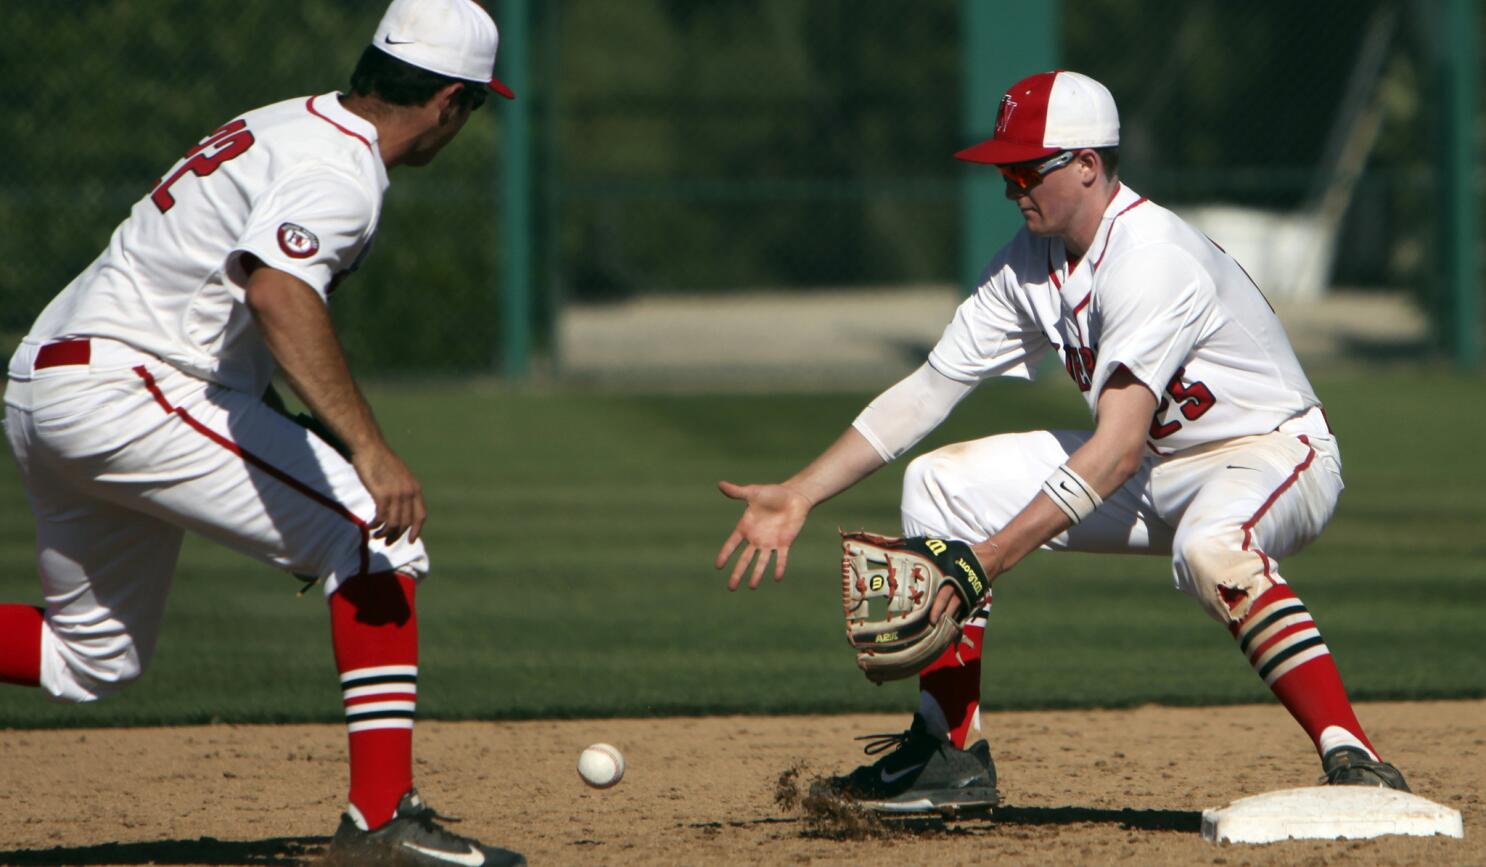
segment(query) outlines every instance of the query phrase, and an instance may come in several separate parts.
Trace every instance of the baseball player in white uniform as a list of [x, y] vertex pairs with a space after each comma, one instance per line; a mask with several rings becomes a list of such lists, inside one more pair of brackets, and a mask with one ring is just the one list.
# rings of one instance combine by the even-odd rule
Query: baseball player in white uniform
[[[1044, 355], [1055, 352], [1092, 411], [1093, 431], [1058, 430], [1008, 434], [948, 446], [912, 460], [904, 474], [903, 533], [967, 541], [992, 580], [1036, 549], [1170, 554], [1175, 584], [1229, 629], [1245, 656], [1315, 743], [1328, 783], [1406, 787], [1401, 773], [1381, 759], [1356, 718], [1329, 651], [1305, 606], [1280, 573], [1280, 561], [1318, 537], [1343, 487], [1338, 442], [1274, 312], [1239, 263], [1203, 234], [1124, 184], [1117, 175], [1119, 124], [1115, 102], [1104, 85], [1072, 71], [1030, 75], [1002, 98], [994, 137], [958, 153], [958, 159], [997, 166], [1026, 224], [996, 255], [922, 367], [872, 401], [840, 438], [793, 478], [776, 485], [720, 485], [727, 496], [746, 502], [746, 511], [716, 557], [718, 569], [741, 547], [728, 587], [757, 586], [773, 554], [775, 580], [784, 575], [789, 547], [812, 508], [905, 452], [938, 424], [981, 380], [998, 375], [1031, 379]], [[830, 784], [881, 811], [993, 805], [996, 774], [983, 741], [966, 748], [979, 723], [980, 657], [990, 593], [967, 621], [961, 642], [920, 673], [920, 707], [909, 730], [868, 747], [888, 754]], [[960, 604], [947, 587], [935, 603], [936, 619]]]
[[[263, 562], [323, 581], [349, 731], [350, 801], [329, 853], [339, 863], [520, 864], [521, 856], [446, 832], [412, 786], [411, 743], [418, 677], [415, 590], [430, 566], [420, 535], [427, 514], [417, 478], [386, 441], [350, 374], [328, 316], [327, 298], [367, 255], [377, 228], [390, 167], [428, 164], [492, 92], [514, 96], [493, 74], [499, 34], [492, 18], [473, 0], [392, 0], [353, 74], [349, 90], [290, 99], [232, 118], [189, 149], [136, 204], [100, 256], [48, 305], [9, 362], [5, 427], [34, 511], [44, 606], [0, 605], [0, 680], [38, 687], [53, 700], [84, 703], [112, 694], [142, 675], [153, 655], [184, 530], [192, 530]], [[264, 403], [276, 368], [331, 435], [322, 437]]]

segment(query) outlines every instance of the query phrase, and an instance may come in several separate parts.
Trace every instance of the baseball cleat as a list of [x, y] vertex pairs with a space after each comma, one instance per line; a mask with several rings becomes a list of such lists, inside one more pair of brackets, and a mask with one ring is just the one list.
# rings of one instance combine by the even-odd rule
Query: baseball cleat
[[1407, 792], [1411, 791], [1399, 770], [1391, 764], [1369, 758], [1367, 752], [1357, 747], [1344, 746], [1332, 749], [1322, 758], [1324, 773], [1322, 781], [1328, 785], [1379, 786]]
[[848, 774], [817, 781], [811, 788], [811, 796], [846, 798], [865, 810], [886, 814], [935, 812], [945, 814], [988, 811], [999, 803], [995, 769], [986, 741], [982, 740], [963, 750], [929, 732], [921, 716], [916, 713], [911, 728], [903, 733], [870, 735], [857, 738], [868, 742], [863, 749], [866, 754], [888, 753], [875, 762], [859, 767]]
[[352, 805], [345, 813], [325, 855], [324, 864], [339, 867], [370, 865], [394, 867], [438, 867], [453, 865], [464, 867], [520, 867], [527, 862], [520, 853], [489, 846], [451, 832], [439, 825], [435, 820], [456, 821], [446, 817], [441, 817], [418, 796], [416, 790], [410, 790], [401, 799], [392, 819], [377, 830], [369, 830], [359, 811]]

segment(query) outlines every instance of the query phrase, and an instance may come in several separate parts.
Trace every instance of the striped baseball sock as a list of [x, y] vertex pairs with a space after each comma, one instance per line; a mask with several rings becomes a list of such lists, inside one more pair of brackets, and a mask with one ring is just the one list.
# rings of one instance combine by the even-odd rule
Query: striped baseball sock
[[1364, 749], [1374, 759], [1378, 758], [1355, 715], [1334, 661], [1309, 612], [1287, 584], [1274, 584], [1253, 602], [1248, 614], [1229, 627], [1242, 651], [1260, 676], [1311, 738], [1321, 755], [1338, 746], [1354, 746]]
[[960, 641], [945, 650], [941, 656], [920, 672], [920, 713], [931, 731], [944, 737], [958, 748], [964, 749], [972, 733], [978, 733], [980, 727], [979, 708], [983, 644], [988, 610], [983, 608], [966, 621]]
[[330, 597], [332, 637], [348, 726], [350, 773], [349, 803], [371, 830], [390, 820], [402, 795], [412, 788], [412, 736], [416, 697], [417, 665], [417, 625], [413, 579], [389, 572], [352, 577]]
[[40, 685], [41, 642], [43, 623], [43, 610], [32, 606], [13, 604], [0, 605], [0, 682], [35, 687]]

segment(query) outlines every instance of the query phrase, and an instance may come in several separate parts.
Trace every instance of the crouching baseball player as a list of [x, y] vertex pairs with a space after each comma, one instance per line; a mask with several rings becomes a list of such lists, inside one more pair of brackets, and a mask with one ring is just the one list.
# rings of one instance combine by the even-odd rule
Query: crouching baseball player
[[980, 809], [997, 803], [996, 776], [985, 740], [978, 740], [982, 642], [994, 580], [1036, 549], [1170, 554], [1175, 584], [1227, 628], [1256, 671], [1312, 739], [1329, 784], [1407, 787], [1400, 772], [1382, 760], [1355, 715], [1329, 651], [1308, 609], [1280, 573], [1280, 561], [1319, 536], [1343, 488], [1338, 442], [1272, 308], [1239, 264], [1209, 238], [1120, 182], [1117, 172], [1119, 128], [1116, 104], [1105, 86], [1076, 72], [1032, 74], [1002, 97], [994, 137], [958, 153], [958, 159], [997, 166], [1026, 224], [996, 255], [922, 367], [874, 399], [839, 438], [799, 473], [780, 484], [720, 485], [747, 508], [715, 559], [719, 569], [741, 548], [727, 585], [757, 587], [772, 555], [776, 581], [784, 574], [789, 549], [811, 509], [902, 454], [939, 424], [976, 383], [993, 376], [1032, 377], [1038, 358], [1054, 351], [1090, 406], [1094, 428], [1006, 434], [944, 447], [908, 464], [902, 499], [903, 539], [849, 533], [843, 540], [843, 600], [859, 665], [875, 680], [918, 674], [921, 705], [906, 733], [874, 737], [866, 752], [882, 758], [826, 785], [881, 811]]
[[[292, 99], [238, 115], [192, 146], [135, 206], [99, 257], [44, 310], [10, 361], [5, 397], [7, 434], [34, 510], [44, 607], [0, 605], [0, 681], [37, 687], [54, 700], [85, 703], [111, 695], [142, 675], [154, 653], [183, 531], [192, 530], [265, 563], [322, 580], [349, 731], [350, 801], [330, 848], [330, 861], [347, 864], [521, 864], [522, 856], [449, 833], [413, 789], [411, 749], [418, 676], [416, 589], [430, 565], [419, 536], [427, 515], [418, 480], [387, 442], [353, 381], [328, 316], [327, 296], [365, 257], [376, 231], [390, 167], [428, 164], [492, 92], [514, 97], [492, 74], [499, 42], [496, 24], [473, 0], [392, 0], [352, 76], [350, 90]], [[264, 403], [276, 366], [333, 438], [321, 437]]]

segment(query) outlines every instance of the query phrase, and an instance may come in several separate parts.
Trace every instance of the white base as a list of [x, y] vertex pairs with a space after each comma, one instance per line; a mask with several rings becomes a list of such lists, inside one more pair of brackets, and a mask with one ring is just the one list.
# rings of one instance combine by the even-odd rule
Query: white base
[[1410, 793], [1372, 786], [1319, 786], [1277, 791], [1241, 799], [1223, 807], [1204, 810], [1202, 818], [1202, 836], [1213, 842], [1266, 843], [1290, 839], [1362, 839], [1388, 835], [1464, 837], [1461, 813]]

